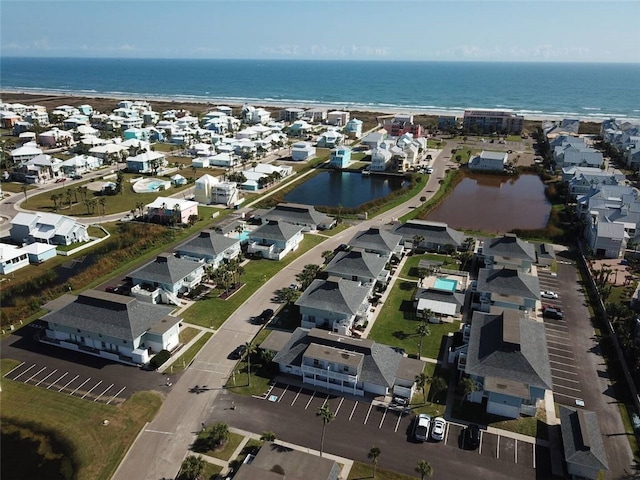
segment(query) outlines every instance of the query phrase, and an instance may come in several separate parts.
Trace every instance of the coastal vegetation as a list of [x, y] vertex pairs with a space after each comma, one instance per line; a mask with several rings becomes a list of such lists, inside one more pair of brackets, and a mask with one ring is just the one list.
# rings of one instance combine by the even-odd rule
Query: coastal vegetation
[[[143, 425], [154, 417], [162, 402], [160, 394], [150, 392], [137, 392], [120, 406], [112, 406], [97, 402], [91, 402], [19, 382], [2, 379], [2, 409], [0, 415], [4, 434], [8, 433], [22, 442], [38, 443], [43, 450], [39, 451], [51, 468], [57, 469], [61, 478], [82, 480], [86, 479], [97, 480], [111, 478], [121, 460]], [[3, 438], [2, 478], [34, 478], [29, 475], [25, 457], [21, 455], [21, 461], [5, 463], [6, 459], [4, 449], [9, 438]], [[12, 360], [1, 359], [0, 368], [3, 376], [19, 363]], [[44, 478], [39, 470], [38, 478]], [[10, 466], [12, 471], [6, 471]]]

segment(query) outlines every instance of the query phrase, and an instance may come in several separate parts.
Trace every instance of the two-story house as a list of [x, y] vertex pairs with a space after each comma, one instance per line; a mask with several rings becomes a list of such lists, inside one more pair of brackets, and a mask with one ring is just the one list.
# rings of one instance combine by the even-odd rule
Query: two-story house
[[350, 251], [338, 252], [326, 266], [325, 271], [328, 275], [342, 278], [358, 282], [365, 286], [371, 286], [372, 289], [377, 283], [384, 286], [389, 282], [390, 272], [385, 268], [389, 258], [378, 254], [365, 251], [359, 248], [352, 248]]
[[410, 398], [415, 389], [415, 377], [424, 370], [424, 362], [404, 356], [398, 349], [366, 339], [357, 339], [336, 334], [315, 328], [310, 329], [298, 328], [293, 332], [273, 331], [260, 346], [261, 349], [277, 352], [273, 359], [279, 368], [280, 372], [299, 377], [303, 383], [328, 389], [349, 395], [362, 396], [366, 394], [379, 395], [395, 395]]
[[318, 211], [312, 206], [308, 205], [289, 203], [280, 203], [259, 216], [263, 224], [272, 221], [285, 222], [295, 225], [302, 226], [305, 232], [331, 229], [336, 223], [336, 219]]
[[347, 243], [352, 248], [361, 249], [367, 252], [374, 253], [388, 259], [392, 256], [399, 258], [402, 256], [403, 249], [401, 243], [402, 237], [387, 230], [376, 227], [372, 227], [367, 230], [357, 232]]
[[283, 221], [268, 221], [250, 233], [247, 253], [274, 260], [281, 260], [289, 253], [296, 250], [303, 239], [303, 227]]
[[538, 277], [525, 273], [518, 269], [502, 267], [503, 268], [481, 268], [478, 273], [477, 283], [472, 298], [472, 307], [483, 312], [488, 312], [494, 307], [506, 309], [520, 310], [526, 312], [535, 312], [536, 302], [540, 300], [540, 285]]
[[238, 257], [241, 251], [241, 243], [239, 239], [231, 238], [221, 234], [209, 231], [202, 231], [198, 236], [179, 246], [176, 250], [180, 258], [191, 259], [198, 261], [202, 260], [208, 265], [217, 268], [221, 264]]
[[486, 239], [482, 243], [478, 253], [478, 258], [484, 261], [485, 267], [489, 269], [498, 269], [504, 267], [515, 269], [525, 273], [531, 273], [532, 267], [536, 262], [537, 258], [535, 245], [519, 238], [514, 234], [508, 234], [502, 236]]
[[416, 240], [419, 240], [417, 247], [425, 250], [438, 252], [448, 246], [458, 249], [462, 247], [464, 240], [464, 233], [451, 228], [446, 223], [421, 220], [409, 220], [405, 223], [401, 223], [394, 226], [392, 230], [395, 234], [400, 235], [404, 245], [413, 247]]

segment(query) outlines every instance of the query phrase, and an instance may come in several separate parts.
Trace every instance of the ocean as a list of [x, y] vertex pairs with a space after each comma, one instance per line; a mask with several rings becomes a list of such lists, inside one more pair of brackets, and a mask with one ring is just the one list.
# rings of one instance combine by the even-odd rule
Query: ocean
[[170, 98], [188, 101], [205, 101], [234, 104], [249, 103], [260, 105], [319, 106], [355, 110], [411, 112], [417, 114], [459, 113], [466, 108], [493, 108], [510, 109], [529, 118], [551, 118], [574, 117], [598, 120], [609, 117], [640, 119], [640, 64], [433, 62], [252, 60], [111, 59], [51, 58], [25, 58], [5, 57], [0, 59], [0, 84], [2, 89], [25, 92], [97, 96], [101, 94], [130, 99]]

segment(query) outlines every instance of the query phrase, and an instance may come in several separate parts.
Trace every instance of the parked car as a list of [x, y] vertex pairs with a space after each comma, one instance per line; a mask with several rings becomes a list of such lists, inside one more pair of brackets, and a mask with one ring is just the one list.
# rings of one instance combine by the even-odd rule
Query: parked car
[[547, 306], [543, 306], [543, 317], [551, 318], [556, 319], [562, 319], [564, 315], [563, 314], [562, 310], [558, 307]]
[[474, 424], [469, 424], [464, 431], [463, 440], [463, 448], [468, 449], [475, 449], [479, 447], [480, 441], [480, 430], [478, 425]]
[[129, 286], [125, 285], [121, 285], [113, 286], [114, 285], [106, 287], [105, 291], [109, 293], [113, 293], [123, 295], [129, 295], [131, 289]]
[[394, 398], [393, 396], [393, 403], [399, 406], [407, 406], [409, 403], [409, 399], [404, 397], [399, 396], [395, 396]]
[[265, 309], [259, 316], [251, 318], [252, 323], [259, 324], [264, 324], [268, 322], [274, 314], [274, 310], [272, 309]]
[[443, 441], [446, 427], [446, 421], [443, 417], [438, 417], [434, 419], [433, 424], [431, 428], [431, 438], [436, 441]]
[[415, 420], [413, 432], [413, 436], [415, 440], [423, 442], [428, 440], [429, 430], [431, 419], [429, 415], [422, 413], [417, 416]]
[[552, 291], [541, 291], [540, 294], [541, 297], [547, 299], [557, 299], [559, 298], [558, 294]]
[[434, 170], [434, 169], [430, 167], [426, 169], [426, 173], [429, 174], [433, 174]]
[[65, 182], [67, 179], [63, 177], [59, 178], [57, 178], [55, 182], [56, 183], [58, 183]]
[[291, 283], [288, 288], [292, 290], [297, 290], [299, 289], [299, 285], [296, 283]]
[[71, 178], [74, 180], [78, 180], [83, 178], [82, 175], [77, 174], [73, 174]]
[[230, 359], [241, 359], [244, 355], [246, 351], [246, 346], [243, 344], [238, 346], [235, 350], [233, 350], [229, 356]]

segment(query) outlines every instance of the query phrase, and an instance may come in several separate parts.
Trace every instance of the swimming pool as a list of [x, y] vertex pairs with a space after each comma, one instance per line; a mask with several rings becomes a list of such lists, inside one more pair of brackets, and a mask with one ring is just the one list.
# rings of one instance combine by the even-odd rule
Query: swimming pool
[[133, 184], [133, 190], [137, 193], [145, 193], [162, 191], [171, 188], [171, 183], [172, 182], [158, 179], [144, 178], [137, 181]]
[[456, 292], [458, 280], [443, 278], [437, 278], [434, 284], [434, 288], [440, 290], [452, 292]]
[[240, 233], [236, 233], [236, 236], [237, 234], [239, 240], [244, 243], [245, 242], [247, 241], [249, 237], [250, 231], [244, 230]]

